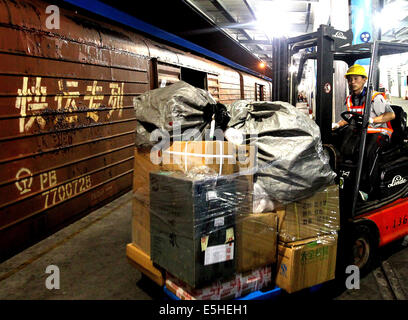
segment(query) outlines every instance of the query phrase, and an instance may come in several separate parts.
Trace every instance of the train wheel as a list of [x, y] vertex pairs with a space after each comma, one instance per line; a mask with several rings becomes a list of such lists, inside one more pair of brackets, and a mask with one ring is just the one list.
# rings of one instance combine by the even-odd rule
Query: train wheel
[[373, 238], [373, 234], [368, 226], [360, 224], [354, 226], [352, 242], [352, 263], [359, 267], [361, 273], [364, 274], [369, 271], [375, 259], [377, 249]]

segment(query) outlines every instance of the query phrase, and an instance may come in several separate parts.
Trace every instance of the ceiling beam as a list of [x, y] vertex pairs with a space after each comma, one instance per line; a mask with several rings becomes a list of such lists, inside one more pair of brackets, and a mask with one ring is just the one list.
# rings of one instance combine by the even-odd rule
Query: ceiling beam
[[310, 21], [311, 4], [312, 3], [308, 3], [307, 12], [305, 23], [306, 25], [305, 32], [307, 32], [309, 27]]
[[[230, 22], [234, 24], [237, 24], [237, 22], [235, 19], [223, 5], [217, 0], [210, 0], [210, 1], [215, 8]], [[247, 39], [251, 39], [250, 35], [242, 28], [237, 28]]]
[[243, 0], [244, 3], [250, 14], [254, 20], [257, 20], [257, 18], [254, 11], [252, 7], [248, 2], [247, 0]]
[[[255, 25], [250, 23], [242, 24], [236, 23], [238, 24], [219, 24], [219, 27], [227, 29], [241, 29], [254, 30], [258, 30], [258, 29]], [[303, 35], [306, 25], [303, 23], [299, 23], [297, 24], [292, 24], [290, 25], [291, 31], [296, 32], [302, 33]]]
[[272, 42], [268, 40], [239, 40], [240, 43], [248, 45], [272, 45]]
[[232, 23], [236, 23], [236, 22], [235, 18], [231, 15], [221, 3], [216, 0], [210, 0], [210, 1], [215, 8], [230, 22]]
[[[314, 3], [321, 1], [319, 0], [289, 0], [288, 2], [304, 3], [309, 3], [316, 2]], [[274, 0], [265, 0], [268, 1], [276, 1]]]
[[259, 54], [272, 55], [272, 50], [250, 50], [253, 52], [257, 54]]

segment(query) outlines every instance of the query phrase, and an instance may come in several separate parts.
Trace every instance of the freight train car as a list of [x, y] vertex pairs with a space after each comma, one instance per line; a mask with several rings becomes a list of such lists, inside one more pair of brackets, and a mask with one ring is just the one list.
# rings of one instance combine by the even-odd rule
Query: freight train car
[[169, 85], [181, 79], [195, 86], [207, 89], [220, 103], [229, 103], [237, 99], [271, 100], [271, 82], [267, 79], [246, 73], [157, 41], [126, 27], [101, 21], [91, 14], [79, 13], [70, 7], [60, 7], [60, 29], [50, 29], [46, 27], [47, 14], [45, 9], [52, 3], [36, 0], [0, 1], [0, 241], [0, 262], [131, 189], [133, 169], [134, 134], [136, 122], [133, 110], [133, 98], [150, 89]]

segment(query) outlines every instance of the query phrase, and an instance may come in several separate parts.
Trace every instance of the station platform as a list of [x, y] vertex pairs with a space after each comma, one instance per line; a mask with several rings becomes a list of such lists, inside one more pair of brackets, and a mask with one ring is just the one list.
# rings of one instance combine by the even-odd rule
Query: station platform
[[[126, 245], [131, 242], [131, 218], [132, 214], [131, 191], [103, 207], [93, 212], [51, 236], [0, 264], [0, 300], [152, 300], [157, 301], [169, 299], [163, 289], [146, 277], [126, 260]], [[344, 284], [332, 281], [313, 291], [309, 290], [293, 294], [280, 294], [279, 299], [290, 300], [296, 298], [316, 298], [328, 300], [408, 300], [408, 248], [399, 241], [380, 250], [380, 261], [377, 267], [360, 280], [360, 289], [348, 290]], [[60, 274], [60, 289], [47, 289], [46, 281], [50, 274], [45, 271], [49, 265], [57, 266]]]

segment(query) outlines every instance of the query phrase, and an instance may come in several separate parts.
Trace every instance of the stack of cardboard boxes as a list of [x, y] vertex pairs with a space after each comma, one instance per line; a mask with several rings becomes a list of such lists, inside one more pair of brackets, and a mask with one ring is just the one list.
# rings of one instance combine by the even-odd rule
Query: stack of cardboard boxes
[[334, 278], [337, 239], [336, 232], [339, 228], [338, 191], [336, 186], [329, 187], [308, 199], [283, 206], [273, 212], [254, 214], [252, 208], [253, 179], [256, 172], [255, 148], [248, 146], [236, 146], [228, 142], [212, 141], [175, 141], [167, 150], [136, 150], [135, 158], [132, 242], [150, 258], [153, 263], [167, 272], [166, 286], [182, 299], [224, 299], [238, 296], [268, 285], [277, 285], [290, 293]]
[[288, 292], [291, 293], [334, 279], [337, 253], [337, 232], [340, 228], [339, 202], [338, 186], [333, 185], [315, 193], [312, 197], [288, 204], [282, 209], [277, 210], [279, 218], [279, 233], [277, 273], [276, 280], [276, 285]]

